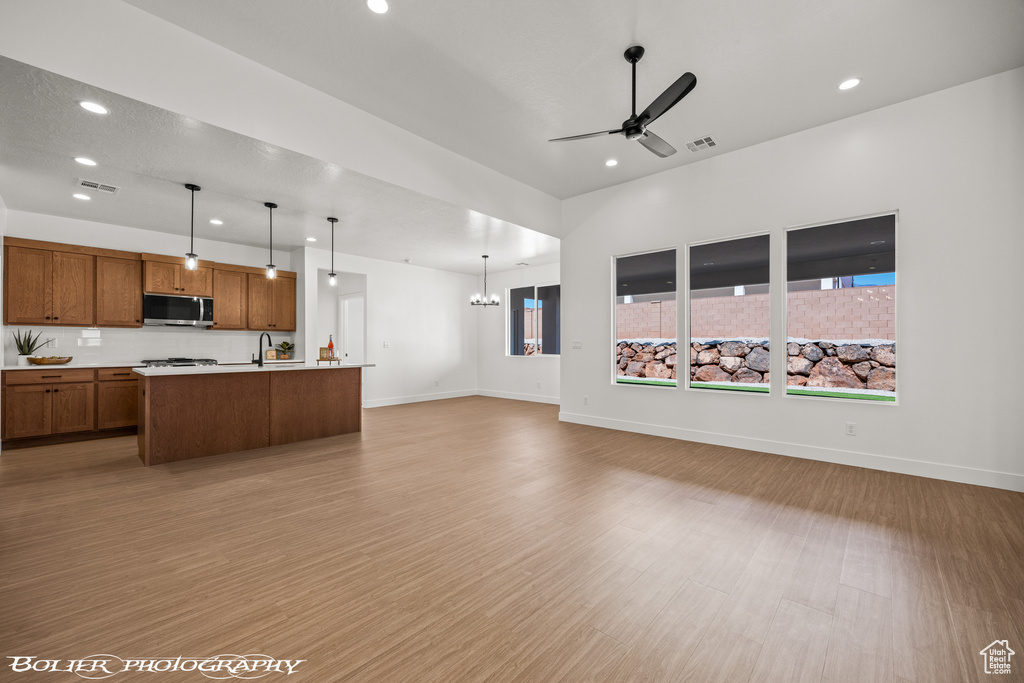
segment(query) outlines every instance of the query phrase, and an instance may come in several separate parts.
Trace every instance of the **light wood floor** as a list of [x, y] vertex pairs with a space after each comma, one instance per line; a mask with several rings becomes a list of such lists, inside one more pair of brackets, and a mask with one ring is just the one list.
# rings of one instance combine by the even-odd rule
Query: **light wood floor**
[[[147, 468], [139, 465], [134, 437], [6, 452], [0, 462], [0, 654], [70, 659], [105, 652], [125, 658], [259, 653], [306, 661], [288, 681], [928, 681], [987, 681], [979, 651], [995, 639], [1007, 639], [1017, 654], [1014, 680], [1024, 679], [1024, 494], [559, 423], [556, 407], [484, 397], [365, 410], [362, 434]], [[12, 674], [5, 659], [0, 680], [69, 680], [70, 674]], [[159, 680], [206, 680], [196, 673], [159, 675]]]

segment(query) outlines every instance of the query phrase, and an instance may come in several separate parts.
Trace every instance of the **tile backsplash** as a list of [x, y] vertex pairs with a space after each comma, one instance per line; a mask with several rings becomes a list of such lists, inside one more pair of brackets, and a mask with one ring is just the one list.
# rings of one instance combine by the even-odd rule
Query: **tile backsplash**
[[[42, 332], [42, 340], [53, 339], [52, 345], [38, 350], [35, 355], [48, 356], [73, 356], [72, 364], [135, 364], [144, 359], [156, 359], [172, 357], [214, 358], [220, 363], [235, 362], [248, 362], [257, 351], [260, 332], [214, 330], [158, 326], [128, 329], [106, 328], [37, 327], [3, 326], [3, 364], [9, 366], [16, 365], [18, 355], [13, 338], [14, 331], [32, 330], [33, 334]], [[274, 345], [284, 341], [294, 342], [294, 334], [270, 333]]]

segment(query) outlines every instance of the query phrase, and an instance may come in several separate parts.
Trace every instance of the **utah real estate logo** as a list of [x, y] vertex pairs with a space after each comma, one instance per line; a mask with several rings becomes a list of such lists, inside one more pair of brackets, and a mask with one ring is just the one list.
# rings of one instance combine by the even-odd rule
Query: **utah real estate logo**
[[983, 656], [985, 661], [984, 670], [985, 674], [1011, 674], [1011, 657], [1016, 653], [1010, 649], [1007, 640], [996, 640], [979, 652]]

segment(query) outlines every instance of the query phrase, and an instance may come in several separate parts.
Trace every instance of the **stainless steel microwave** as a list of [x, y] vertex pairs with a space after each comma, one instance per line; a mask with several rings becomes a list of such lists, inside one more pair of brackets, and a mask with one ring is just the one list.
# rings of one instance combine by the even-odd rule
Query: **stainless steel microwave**
[[207, 327], [213, 325], [213, 298], [172, 295], [145, 294], [143, 304], [143, 319], [144, 325], [164, 326], [186, 326]]

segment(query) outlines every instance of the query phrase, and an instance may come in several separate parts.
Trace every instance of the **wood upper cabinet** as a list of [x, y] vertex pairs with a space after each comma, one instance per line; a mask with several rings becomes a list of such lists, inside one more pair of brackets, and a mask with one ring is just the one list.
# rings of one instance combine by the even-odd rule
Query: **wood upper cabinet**
[[95, 324], [94, 298], [95, 294], [95, 255], [79, 253], [69, 253], [51, 250], [8, 246], [5, 250], [5, 270], [4, 281], [5, 299], [4, 316], [6, 324], [16, 324], [86, 326]]
[[248, 274], [240, 271], [213, 269], [214, 329], [246, 329], [248, 322]]
[[147, 258], [144, 262], [144, 289], [145, 293], [209, 297], [213, 296], [213, 268], [201, 266], [195, 271], [189, 271], [184, 266], [184, 259], [176, 259], [172, 257], [165, 257], [160, 260], [151, 260]]
[[142, 261], [105, 257], [96, 257], [96, 324], [100, 326], [121, 327], [142, 327]]
[[248, 329], [255, 330], [295, 331], [296, 326], [296, 278], [279, 277], [269, 281], [263, 274], [248, 274]]

